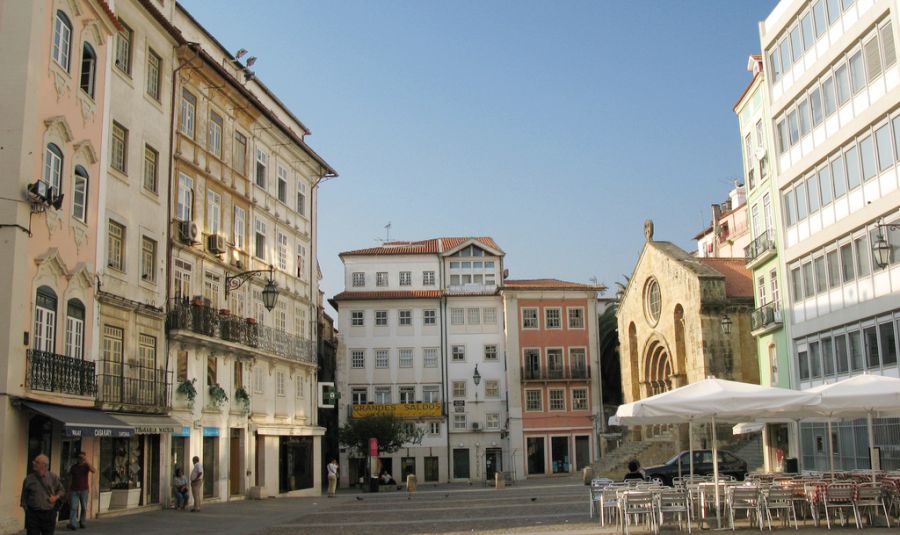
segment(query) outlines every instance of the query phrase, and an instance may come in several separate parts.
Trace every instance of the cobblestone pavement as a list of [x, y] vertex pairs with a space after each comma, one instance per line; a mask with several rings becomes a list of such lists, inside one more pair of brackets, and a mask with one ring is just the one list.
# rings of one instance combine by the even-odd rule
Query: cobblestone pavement
[[[478, 533], [492, 534], [526, 533], [530, 535], [580, 535], [618, 532], [612, 527], [601, 529], [596, 519], [588, 519], [588, 489], [575, 478], [525, 481], [502, 490], [477, 486], [445, 485], [429, 485], [410, 496], [403, 492], [359, 493], [353, 490], [341, 490], [337, 498], [286, 498], [257, 501], [238, 501], [220, 504], [205, 504], [202, 512], [159, 511], [95, 520], [88, 527], [91, 534], [139, 535], [161, 533], [236, 535], [295, 535], [314, 534], [343, 535], [405, 535], [435, 533], [449, 534]], [[881, 528], [864, 529], [839, 528], [838, 532], [887, 535], [898, 531]], [[801, 526], [800, 534], [818, 535], [828, 532], [825, 528], [815, 528], [811, 525]], [[760, 531], [746, 528], [737, 530], [747, 535]], [[775, 529], [774, 533], [798, 533], [793, 530]], [[642, 528], [632, 533], [644, 535], [650, 532]], [[677, 533], [676, 529], [664, 530], [664, 535]]]

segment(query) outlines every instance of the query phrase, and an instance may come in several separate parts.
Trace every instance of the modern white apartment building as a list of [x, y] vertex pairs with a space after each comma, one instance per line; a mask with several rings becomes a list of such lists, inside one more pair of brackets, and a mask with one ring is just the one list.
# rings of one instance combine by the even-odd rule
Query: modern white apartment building
[[[789, 282], [791, 385], [801, 389], [863, 372], [897, 376], [898, 335], [900, 311], [900, 227], [892, 227], [900, 214], [900, 193], [897, 168], [900, 139], [900, 73], [896, 50], [899, 3], [895, 0], [782, 0], [759, 27], [775, 144], [774, 164], [783, 219], [782, 256]], [[834, 426], [833, 436], [827, 438], [824, 425], [803, 425], [801, 431], [801, 464], [806, 469], [826, 468], [829, 442], [834, 445], [837, 466], [847, 469], [869, 467], [868, 441], [859, 421]], [[874, 446], [879, 447], [882, 468], [900, 468], [900, 424], [896, 419], [877, 420]]]
[[[416, 242], [388, 242], [379, 247], [341, 253], [345, 269], [345, 290], [332, 299], [339, 312], [339, 359], [346, 376], [342, 378], [341, 423], [372, 411], [391, 411], [423, 427], [424, 440], [382, 458], [383, 466], [398, 482], [411, 472], [424, 482], [484, 478], [504, 465], [501, 431], [506, 426], [502, 303], [497, 291], [502, 277], [502, 252], [491, 238], [438, 238]], [[341, 459], [345, 481], [354, 482], [364, 474], [364, 462], [344, 452]]]

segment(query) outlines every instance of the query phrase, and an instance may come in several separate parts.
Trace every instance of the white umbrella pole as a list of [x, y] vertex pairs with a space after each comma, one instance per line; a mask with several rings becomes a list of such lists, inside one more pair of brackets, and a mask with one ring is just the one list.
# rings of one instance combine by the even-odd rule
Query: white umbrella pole
[[[872, 481], [876, 482], [875, 469], [876, 471], [875, 460], [874, 431], [873, 416], [871, 410], [867, 414], [867, 429], [869, 446], [870, 460], [870, 465], [872, 472]], [[879, 468], [880, 470], [880, 459], [878, 459]]]
[[690, 480], [693, 484], [694, 469], [693, 446], [693, 430], [692, 421], [688, 420], [689, 440], [689, 456], [690, 476]]
[[834, 455], [832, 439], [832, 423], [830, 419], [827, 422], [827, 436], [828, 446], [830, 465], [831, 475], [831, 479], [835, 480]]
[[711, 419], [712, 433], [712, 450], [714, 474], [715, 496], [716, 513], [718, 528], [722, 529], [722, 524], [720, 508], [719, 468], [717, 450], [716, 421], [714, 414]]

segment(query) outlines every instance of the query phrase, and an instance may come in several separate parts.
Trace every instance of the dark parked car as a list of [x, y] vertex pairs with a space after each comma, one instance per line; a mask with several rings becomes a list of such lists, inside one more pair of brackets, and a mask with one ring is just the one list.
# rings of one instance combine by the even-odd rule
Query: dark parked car
[[[665, 464], [646, 468], [642, 470], [646, 479], [660, 478], [665, 485], [671, 485], [674, 478], [679, 476], [686, 477], [690, 476], [690, 451], [683, 451], [668, 460]], [[720, 475], [730, 475], [742, 481], [747, 472], [747, 463], [728, 451], [718, 450]], [[694, 475], [713, 475], [712, 450], [693, 450], [694, 460]]]

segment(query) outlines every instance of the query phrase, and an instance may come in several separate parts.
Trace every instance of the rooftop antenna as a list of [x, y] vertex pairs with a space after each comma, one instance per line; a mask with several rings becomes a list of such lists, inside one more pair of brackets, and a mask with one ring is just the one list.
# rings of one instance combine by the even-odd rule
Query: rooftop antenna
[[385, 225], [386, 233], [386, 237], [385, 242], [390, 242], [390, 231], [392, 224], [390, 221]]

